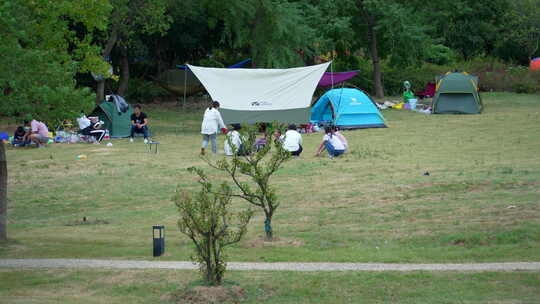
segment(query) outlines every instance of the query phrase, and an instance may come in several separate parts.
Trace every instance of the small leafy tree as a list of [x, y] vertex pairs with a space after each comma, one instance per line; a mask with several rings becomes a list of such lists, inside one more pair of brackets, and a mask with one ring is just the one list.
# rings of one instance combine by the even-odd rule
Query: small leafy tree
[[178, 190], [174, 198], [180, 214], [178, 224], [180, 231], [191, 239], [195, 246], [196, 255], [191, 258], [199, 264], [204, 279], [208, 285], [220, 285], [226, 269], [224, 250], [226, 246], [239, 242], [246, 231], [246, 227], [252, 215], [252, 210], [246, 210], [233, 215], [230, 211], [230, 206], [232, 191], [226, 183], [222, 183], [218, 191], [213, 192], [211, 182], [203, 182], [201, 191], [194, 196], [186, 192]]
[[[275, 129], [283, 129], [284, 126], [277, 123], [273, 123], [274, 128], [269, 128], [262, 134], [267, 144], [257, 149], [254, 148], [260, 126], [244, 126], [241, 131], [242, 153], [242, 157], [237, 149], [230, 141], [229, 144], [233, 149], [233, 156], [216, 161], [212, 161], [208, 156], [201, 156], [211, 167], [227, 174], [232, 180], [239, 192], [231, 195], [245, 200], [251, 204], [260, 208], [264, 211], [265, 217], [264, 223], [266, 239], [273, 240], [272, 222], [272, 218], [276, 210], [280, 204], [278, 200], [275, 188], [270, 185], [270, 178], [291, 156], [290, 152], [286, 151], [279, 140], [273, 140], [273, 133]], [[196, 173], [199, 177], [200, 181], [203, 185], [209, 182], [209, 181], [203, 170], [192, 168], [192, 171]]]

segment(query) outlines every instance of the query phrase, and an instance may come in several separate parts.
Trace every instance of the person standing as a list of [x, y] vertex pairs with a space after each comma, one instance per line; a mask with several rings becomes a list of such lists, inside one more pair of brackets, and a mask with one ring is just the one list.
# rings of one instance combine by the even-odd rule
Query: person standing
[[144, 136], [144, 144], [148, 143], [148, 120], [147, 116], [144, 112], [140, 111], [142, 110], [142, 106], [140, 105], [135, 105], [134, 109], [134, 113], [131, 116], [131, 121], [132, 125], [131, 127], [130, 142], [133, 142], [134, 134], [137, 133], [142, 133]]
[[47, 127], [43, 122], [34, 119], [31, 121], [25, 120], [24, 122], [25, 126], [30, 126], [30, 132], [26, 135], [26, 139], [36, 144], [38, 148], [43, 148], [48, 143], [49, 139], [49, 131]]
[[219, 129], [225, 134], [227, 133], [226, 125], [224, 123], [220, 113], [218, 110], [220, 106], [219, 101], [213, 101], [211, 106], [205, 110], [201, 127], [201, 133], [203, 138], [201, 148], [201, 155], [204, 155], [209, 141], [211, 142], [211, 146], [213, 154], [217, 153], [217, 144], [216, 140]]
[[319, 156], [322, 151], [326, 149], [328, 153], [330, 158], [336, 157], [342, 155], [345, 151], [345, 147], [343, 143], [339, 138], [339, 137], [335, 135], [332, 127], [328, 126], [325, 129], [325, 134], [321, 143], [316, 153], [316, 156]]
[[292, 124], [290, 124], [287, 130], [284, 135], [281, 136], [281, 138], [282, 144], [284, 149], [290, 152], [292, 156], [299, 156], [303, 150], [302, 145], [302, 138], [301, 134], [297, 131], [296, 125]]

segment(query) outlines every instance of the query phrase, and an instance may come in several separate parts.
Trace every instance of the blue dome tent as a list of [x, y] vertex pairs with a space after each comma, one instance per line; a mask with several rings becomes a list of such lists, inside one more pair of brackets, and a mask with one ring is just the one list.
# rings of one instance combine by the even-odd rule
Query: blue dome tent
[[374, 102], [368, 95], [357, 89], [347, 88], [331, 89], [321, 97], [312, 108], [311, 113], [311, 122], [317, 124], [332, 124], [344, 129], [371, 128], [382, 128], [386, 127], [384, 119]]

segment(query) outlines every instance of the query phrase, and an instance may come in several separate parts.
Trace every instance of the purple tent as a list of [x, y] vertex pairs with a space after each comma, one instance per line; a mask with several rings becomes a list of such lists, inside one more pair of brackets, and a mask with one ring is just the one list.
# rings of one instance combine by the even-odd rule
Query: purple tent
[[337, 84], [348, 80], [352, 78], [358, 74], [358, 71], [350, 71], [348, 72], [325, 72], [322, 77], [318, 84], [319, 87], [325, 87]]

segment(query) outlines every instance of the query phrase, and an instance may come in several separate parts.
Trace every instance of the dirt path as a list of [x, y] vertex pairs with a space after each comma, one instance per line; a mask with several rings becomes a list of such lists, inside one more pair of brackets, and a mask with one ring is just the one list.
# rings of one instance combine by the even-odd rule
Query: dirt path
[[[246, 262], [229, 262], [227, 268], [230, 270], [252, 270], [275, 271], [477, 271], [540, 271], [540, 262], [521, 262], [487, 263], [443, 264], [401, 264], [379, 263], [304, 263], [284, 262], [268, 263]], [[124, 260], [71, 259], [0, 259], [0, 268], [101, 268], [124, 269], [176, 269], [193, 270], [198, 269], [197, 265], [191, 262]]]

